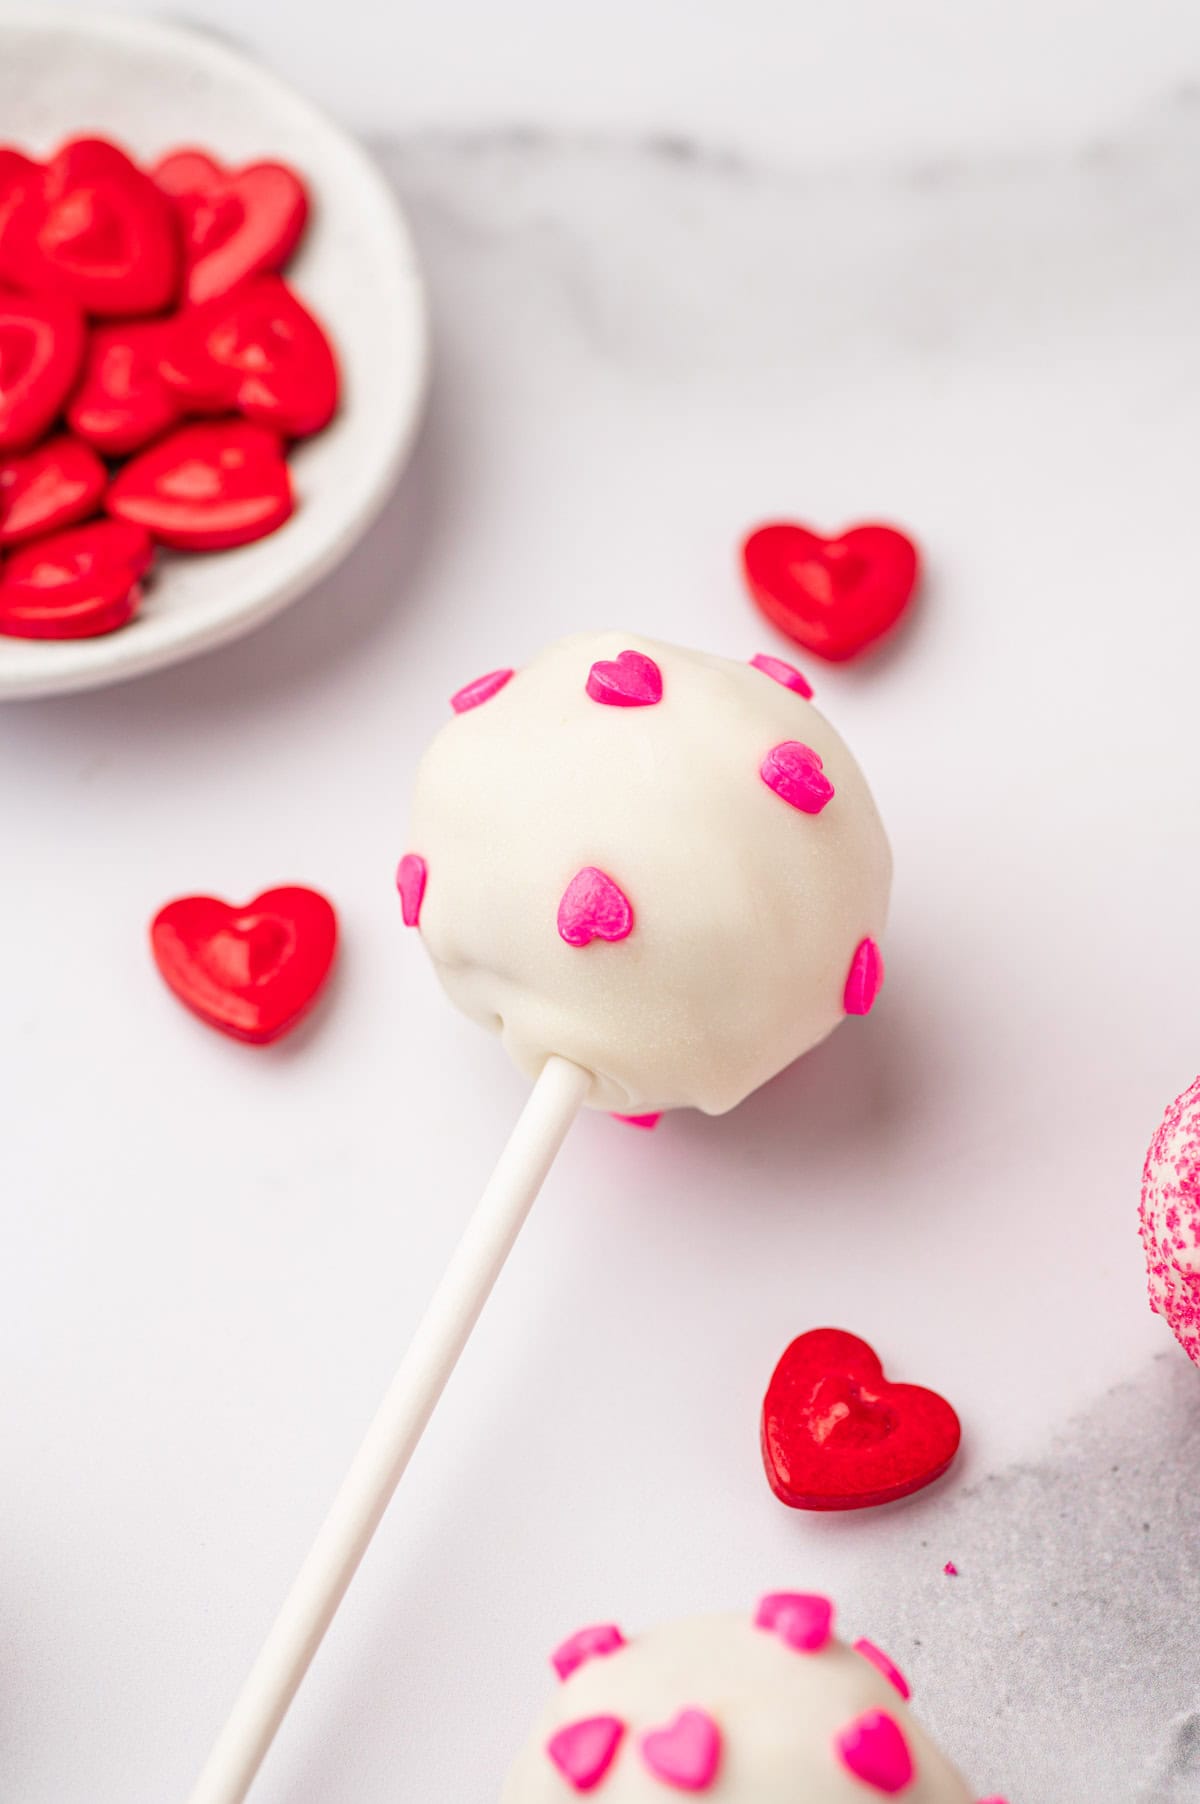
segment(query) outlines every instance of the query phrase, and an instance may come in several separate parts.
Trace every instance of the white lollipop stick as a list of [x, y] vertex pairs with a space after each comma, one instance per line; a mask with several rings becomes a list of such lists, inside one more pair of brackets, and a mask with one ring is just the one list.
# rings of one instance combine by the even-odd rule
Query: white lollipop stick
[[592, 1082], [589, 1073], [562, 1058], [549, 1058], [375, 1418], [191, 1794], [190, 1804], [242, 1804], [377, 1528]]

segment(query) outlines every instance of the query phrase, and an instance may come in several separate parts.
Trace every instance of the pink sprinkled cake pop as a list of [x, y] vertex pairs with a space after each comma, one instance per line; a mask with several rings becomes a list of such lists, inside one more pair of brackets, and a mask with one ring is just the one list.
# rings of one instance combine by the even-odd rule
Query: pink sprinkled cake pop
[[1140, 1213], [1141, 1236], [1147, 1263], [1151, 1309], [1162, 1315], [1190, 1358], [1200, 1365], [1200, 1077], [1169, 1106], [1150, 1146], [1144, 1168]]
[[892, 1662], [869, 1642], [849, 1646], [833, 1637], [829, 1600], [805, 1594], [774, 1593], [762, 1599], [754, 1616], [703, 1617], [669, 1625], [628, 1640], [612, 1625], [581, 1631], [552, 1657], [562, 1682], [508, 1776], [501, 1804], [566, 1804], [578, 1795], [594, 1793], [601, 1804], [666, 1804], [675, 1793], [696, 1793], [721, 1804], [856, 1804], [896, 1797], [904, 1804], [971, 1804], [972, 1792], [906, 1708], [908, 1685]]

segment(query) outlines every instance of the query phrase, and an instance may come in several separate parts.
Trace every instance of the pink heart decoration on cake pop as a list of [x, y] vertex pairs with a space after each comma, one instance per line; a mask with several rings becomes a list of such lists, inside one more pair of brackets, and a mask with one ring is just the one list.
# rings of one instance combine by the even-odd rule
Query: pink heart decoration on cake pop
[[458, 690], [450, 699], [450, 705], [456, 714], [468, 712], [488, 701], [507, 685], [515, 673], [511, 667], [492, 671], [471, 681]]
[[813, 1594], [772, 1593], [761, 1598], [754, 1618], [755, 1626], [775, 1634], [794, 1651], [816, 1653], [826, 1647], [832, 1637], [833, 1605], [827, 1597]]
[[913, 1779], [915, 1769], [905, 1737], [895, 1720], [882, 1711], [875, 1710], [865, 1713], [835, 1734], [834, 1746], [842, 1763], [853, 1775], [878, 1792], [893, 1796], [905, 1789]]
[[663, 690], [662, 673], [653, 659], [637, 651], [626, 650], [619, 653], [615, 661], [601, 660], [593, 663], [585, 687], [590, 698], [602, 704], [623, 707], [637, 707], [654, 705], [661, 701]]
[[835, 789], [823, 772], [822, 761], [817, 751], [799, 742], [789, 741], [773, 747], [761, 764], [760, 773], [764, 782], [789, 805], [807, 814], [818, 815], [833, 798]]
[[884, 980], [884, 966], [882, 956], [876, 943], [869, 936], [861, 941], [855, 951], [845, 984], [843, 1006], [846, 1014], [862, 1016], [870, 1013]]
[[811, 699], [814, 693], [811, 684], [797, 668], [786, 661], [768, 654], [758, 654], [749, 660], [751, 666], [766, 674], [774, 681], [798, 694], [804, 699]]
[[595, 1658], [608, 1656], [622, 1649], [627, 1644], [621, 1630], [615, 1624], [598, 1624], [582, 1628], [561, 1644], [551, 1656], [551, 1662], [560, 1679], [564, 1681], [580, 1667]]
[[557, 926], [560, 937], [571, 947], [584, 947], [597, 938], [610, 942], [617, 942], [627, 937], [633, 929], [634, 917], [631, 905], [619, 886], [604, 872], [595, 867], [584, 867], [572, 878], [559, 904], [557, 915]]
[[625, 1732], [625, 1725], [617, 1718], [610, 1716], [598, 1716], [569, 1724], [557, 1732], [546, 1745], [548, 1757], [576, 1792], [588, 1792], [596, 1787], [609, 1769]]
[[697, 1709], [685, 1709], [671, 1724], [650, 1732], [642, 1739], [641, 1750], [645, 1765], [655, 1777], [680, 1790], [695, 1792], [706, 1790], [715, 1778], [720, 1758], [721, 1746], [720, 1730], [708, 1713]]
[[427, 878], [427, 868], [425, 860], [416, 854], [406, 854], [400, 861], [396, 876], [397, 887], [400, 895], [403, 921], [407, 927], [418, 927]]
[[906, 1702], [911, 1696], [911, 1688], [905, 1676], [885, 1652], [864, 1636], [853, 1643], [854, 1650], [871, 1663], [896, 1690]]

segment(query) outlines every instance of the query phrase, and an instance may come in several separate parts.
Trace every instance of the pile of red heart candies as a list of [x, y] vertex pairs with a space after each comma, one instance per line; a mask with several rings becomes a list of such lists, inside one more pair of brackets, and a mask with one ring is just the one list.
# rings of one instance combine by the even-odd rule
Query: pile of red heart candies
[[87, 637], [111, 631], [134, 618], [157, 545], [198, 553], [242, 545], [272, 532], [291, 516], [295, 503], [285, 454], [290, 442], [321, 430], [336, 412], [339, 382], [335, 358], [323, 328], [279, 276], [304, 231], [309, 205], [303, 182], [289, 167], [266, 162], [229, 170], [201, 150], [179, 150], [144, 169], [108, 140], [77, 138], [42, 165], [7, 147], [0, 156], [0, 634], [39, 639]]

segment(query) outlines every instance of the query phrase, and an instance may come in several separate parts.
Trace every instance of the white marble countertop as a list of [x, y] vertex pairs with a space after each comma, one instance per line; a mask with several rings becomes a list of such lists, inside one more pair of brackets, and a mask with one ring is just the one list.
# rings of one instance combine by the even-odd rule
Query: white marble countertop
[[[1178, 1804], [1197, 1799], [1197, 1379], [1145, 1306], [1135, 1215], [1140, 1159], [1162, 1107], [1200, 1068], [1195, 554], [1200, 24], [1183, 4], [996, 8], [977, 22], [928, 0], [873, 38], [875, 10], [745, 6], [726, 18], [663, 4], [636, 53], [633, 0], [619, 0], [566, 50], [566, 10], [462, 8], [383, 24], [377, 54], [365, 4], [273, 14], [228, 3], [192, 9], [239, 29], [375, 138], [410, 210], [430, 275], [439, 349], [432, 416], [391, 512], [339, 574], [247, 643], [129, 687], [0, 713], [4, 887], [0, 1331], [6, 1377], [0, 1457], [0, 1790], [6, 1804], [179, 1804], [381, 1392], [524, 1093], [496, 1047], [451, 1013], [398, 919], [391, 883], [412, 763], [459, 682], [577, 626], [620, 624], [737, 655], [783, 647], [741, 593], [733, 551], [746, 526], [777, 513], [833, 525], [882, 514], [914, 529], [931, 573], [913, 628], [874, 661], [809, 673], [872, 777], [897, 855], [886, 1003], [725, 1120], [675, 1117], [646, 1137], [594, 1118], [580, 1124], [254, 1795], [255, 1804], [489, 1804], [549, 1682], [543, 1654], [578, 1622], [747, 1605], [766, 1585], [829, 1587], [846, 1619], [910, 1666], [921, 1711], [980, 1790], [1023, 1804]], [[756, 1451], [758, 1400], [787, 1339], [825, 1320], [873, 1339], [896, 1373], [943, 1388], [965, 1419], [965, 1455], [943, 1487], [879, 1516], [807, 1519], [769, 1496]], [[196, 887], [240, 897], [286, 879], [318, 883], [342, 910], [345, 953], [329, 1006], [294, 1040], [259, 1054], [204, 1032], [161, 991], [143, 937], [159, 902]], [[807, 70], [784, 123], [787, 65]]]

